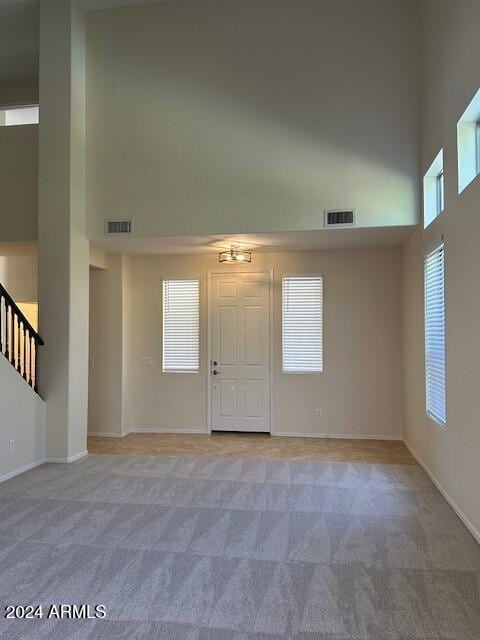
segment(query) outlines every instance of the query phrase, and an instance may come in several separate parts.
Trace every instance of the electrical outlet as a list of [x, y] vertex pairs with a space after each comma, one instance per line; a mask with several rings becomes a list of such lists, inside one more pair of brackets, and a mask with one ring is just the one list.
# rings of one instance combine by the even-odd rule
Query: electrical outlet
[[317, 409], [316, 408], [315, 413], [316, 418], [321, 418], [323, 417], [323, 413], [322, 409]]
[[14, 440], [13, 438], [9, 440], [9, 446], [10, 450], [14, 450], [15, 448], [15, 438]]

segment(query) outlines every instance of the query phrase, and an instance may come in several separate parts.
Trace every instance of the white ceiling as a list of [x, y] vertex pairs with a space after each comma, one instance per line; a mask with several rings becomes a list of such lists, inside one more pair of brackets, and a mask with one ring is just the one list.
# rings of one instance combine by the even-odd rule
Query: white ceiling
[[246, 249], [259, 252], [276, 251], [298, 251], [356, 249], [387, 247], [398, 247], [403, 245], [414, 227], [402, 227], [343, 229], [270, 233], [258, 234], [201, 236], [148, 238], [126, 237], [107, 238], [95, 244], [95, 248], [111, 253], [171, 255], [176, 254], [202, 254], [215, 253], [234, 244]]
[[[145, 238], [128, 237], [120, 238], [105, 238], [102, 242], [93, 244], [94, 248], [110, 253], [171, 255], [186, 254], [214, 254], [229, 247], [233, 244], [255, 252], [296, 251], [361, 249], [388, 247], [399, 247], [404, 244], [415, 227], [405, 226], [403, 227], [345, 229], [234, 235]], [[0, 242], [0, 256], [17, 255], [34, 255], [37, 250], [37, 242]]]

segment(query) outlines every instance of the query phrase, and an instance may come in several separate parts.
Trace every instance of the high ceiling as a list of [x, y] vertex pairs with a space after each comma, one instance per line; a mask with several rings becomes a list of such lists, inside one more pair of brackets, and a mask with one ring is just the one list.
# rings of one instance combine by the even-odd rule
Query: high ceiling
[[[36, 78], [38, 74], [38, 57], [39, 41], [38, 30], [39, 0], [0, 0], [0, 83], [32, 78]], [[151, 2], [169, 0], [78, 0], [80, 5], [87, 10], [95, 10], [121, 6], [144, 4]]]
[[17, 79], [32, 78], [36, 77], [38, 72], [38, 4], [36, 0], [0, 0], [0, 82], [5, 82]]

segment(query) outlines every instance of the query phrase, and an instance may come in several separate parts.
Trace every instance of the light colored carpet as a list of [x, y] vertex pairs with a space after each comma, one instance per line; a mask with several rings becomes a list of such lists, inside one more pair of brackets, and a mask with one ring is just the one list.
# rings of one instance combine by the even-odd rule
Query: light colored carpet
[[0, 606], [15, 604], [90, 603], [106, 605], [107, 621], [0, 621], [1, 640], [31, 639], [194, 640], [406, 640], [421, 639], [480, 640], [480, 548], [418, 466], [223, 458], [92, 455], [72, 465], [45, 465], [0, 485]]

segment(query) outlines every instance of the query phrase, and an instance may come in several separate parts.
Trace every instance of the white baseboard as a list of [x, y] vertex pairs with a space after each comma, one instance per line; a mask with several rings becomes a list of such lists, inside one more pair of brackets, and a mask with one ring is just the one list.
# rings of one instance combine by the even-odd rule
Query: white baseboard
[[45, 459], [41, 459], [41, 460], [34, 462], [19, 468], [4, 475], [0, 477], [0, 483], [1, 483], [23, 473], [24, 473], [32, 469], [45, 463], [46, 461]]
[[122, 433], [122, 434], [110, 432], [88, 432], [86, 437], [102, 437], [117, 438], [121, 438], [127, 435], [128, 435], [129, 432]]
[[6, 474], [0, 477], [0, 483], [1, 483], [14, 477], [46, 463], [71, 463], [76, 461], [88, 455], [88, 450], [67, 458], [47, 458], [39, 460], [19, 468]]
[[[272, 436], [288, 437], [338, 439], [349, 439], [386, 440], [399, 441], [403, 440], [402, 436], [367, 434], [322, 434], [312, 433], [276, 432], [271, 432]], [[150, 433], [167, 434], [209, 434], [210, 432], [205, 428], [199, 428], [195, 429], [189, 428], [177, 428], [173, 429], [165, 428], [136, 427], [131, 429], [123, 434], [119, 434], [106, 432], [89, 432], [87, 436], [100, 437], [114, 437], [119, 438], [124, 437], [130, 433], [146, 434]]]
[[71, 463], [79, 460], [84, 457], [88, 455], [88, 451], [84, 451], [77, 454], [73, 456], [71, 456], [67, 458], [47, 458], [44, 462], [51, 463]]
[[472, 535], [476, 540], [476, 541], [480, 543], [480, 532], [456, 504], [443, 486], [438, 480], [430, 469], [417, 453], [409, 442], [405, 440], [405, 444], [418, 463], [424, 470], [430, 478], [436, 487]]
[[366, 434], [328, 434], [306, 433], [282, 432], [272, 432], [271, 436], [288, 437], [311, 438], [336, 439], [344, 439], [367, 440], [380, 440], [401, 441], [403, 440], [402, 436]]
[[131, 431], [128, 433], [141, 433], [145, 434], [150, 433], [176, 434], [208, 434], [207, 428], [203, 428], [193, 429], [187, 428], [183, 429], [179, 428], [175, 429], [157, 428], [151, 428], [137, 427], [129, 430]]

